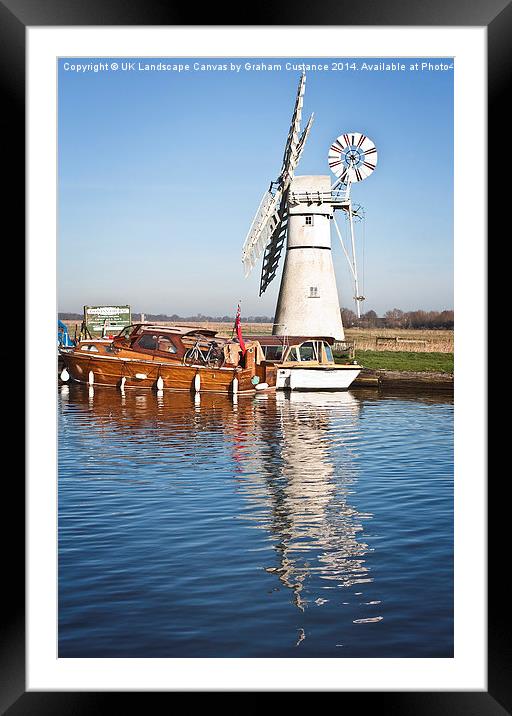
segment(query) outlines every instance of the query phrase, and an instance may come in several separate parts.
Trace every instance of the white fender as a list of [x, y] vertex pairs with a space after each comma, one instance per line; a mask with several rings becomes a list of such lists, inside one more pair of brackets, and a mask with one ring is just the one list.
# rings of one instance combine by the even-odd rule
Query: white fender
[[232, 391], [234, 396], [238, 394], [238, 379], [236, 376], [233, 378], [232, 387]]
[[61, 371], [60, 377], [62, 381], [67, 382], [69, 379], [69, 374], [66, 368], [62, 368], [64, 369]]
[[164, 382], [161, 376], [159, 376], [157, 380], [156, 385], [158, 391], [162, 391], [164, 387]]
[[259, 383], [255, 386], [256, 390], [264, 390], [268, 388], [268, 384], [266, 383]]
[[120, 384], [120, 389], [123, 393], [125, 385], [126, 381], [126, 377], [124, 375], [121, 379]]
[[194, 388], [196, 392], [199, 392], [200, 391], [201, 383], [201, 379], [199, 373], [196, 373], [195, 377], [194, 378]]
[[88, 376], [88, 384], [92, 386], [94, 383], [94, 374], [92, 370], [90, 370]]

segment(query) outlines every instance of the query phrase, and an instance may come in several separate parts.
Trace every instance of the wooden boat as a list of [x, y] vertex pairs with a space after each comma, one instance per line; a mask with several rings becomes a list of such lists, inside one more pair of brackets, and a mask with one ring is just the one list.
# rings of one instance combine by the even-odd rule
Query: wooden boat
[[60, 352], [65, 367], [61, 374], [63, 380], [71, 379], [81, 383], [124, 388], [148, 388], [229, 393], [252, 393], [258, 390], [275, 388], [276, 368], [270, 363], [265, 362], [263, 353], [257, 341], [246, 342], [246, 351], [244, 356], [238, 342], [219, 337], [214, 330], [181, 326], [164, 326], [145, 324], [134, 324], [127, 327], [110, 342], [90, 340], [80, 341], [73, 350]]
[[332, 345], [335, 339], [323, 337], [289, 336], [250, 336], [259, 343], [265, 356], [265, 365], [273, 365], [277, 368], [276, 381], [276, 388], [284, 390], [346, 390], [357, 377], [362, 369], [355, 361], [346, 360], [342, 363], [335, 363], [332, 351]]

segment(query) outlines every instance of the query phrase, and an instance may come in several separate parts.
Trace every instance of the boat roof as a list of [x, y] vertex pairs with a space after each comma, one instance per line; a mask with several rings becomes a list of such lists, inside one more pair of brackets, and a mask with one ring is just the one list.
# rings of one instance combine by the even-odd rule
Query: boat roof
[[258, 341], [262, 346], [279, 345], [298, 345], [307, 341], [321, 340], [326, 342], [331, 345], [334, 343], [334, 338], [325, 336], [296, 336], [272, 335], [266, 334], [268, 335], [253, 335], [247, 336], [247, 339]]
[[165, 332], [183, 336], [188, 335], [195, 335], [199, 334], [205, 336], [212, 337], [217, 335], [217, 331], [201, 327], [173, 325], [164, 325], [144, 323], [132, 324], [143, 330]]

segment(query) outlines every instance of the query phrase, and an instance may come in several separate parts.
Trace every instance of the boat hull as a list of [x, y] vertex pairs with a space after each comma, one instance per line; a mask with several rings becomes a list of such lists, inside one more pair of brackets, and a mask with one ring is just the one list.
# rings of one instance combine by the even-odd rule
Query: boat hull
[[276, 386], [277, 389], [286, 390], [342, 390], [347, 389], [357, 377], [361, 371], [361, 367], [342, 367], [315, 367], [303, 368], [297, 367], [281, 368], [277, 369]]
[[[239, 368], [224, 368], [166, 363], [153, 360], [143, 360], [92, 355], [83, 355], [75, 353], [62, 352], [61, 357], [71, 379], [76, 382], [93, 384], [99, 386], [157, 389], [159, 382], [163, 389], [190, 392], [203, 391], [207, 392], [230, 393], [235, 390], [239, 393], [253, 393], [255, 388], [251, 380], [254, 375], [252, 371]], [[234, 377], [238, 382], [234, 387]]]

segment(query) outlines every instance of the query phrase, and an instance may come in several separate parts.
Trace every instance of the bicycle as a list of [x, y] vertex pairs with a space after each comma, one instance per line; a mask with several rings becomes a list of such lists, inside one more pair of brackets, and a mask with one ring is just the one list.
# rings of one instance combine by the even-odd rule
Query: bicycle
[[207, 366], [217, 363], [217, 367], [221, 367], [224, 363], [224, 358], [222, 352], [219, 350], [218, 345], [215, 341], [211, 341], [208, 345], [208, 349], [205, 355], [200, 346], [200, 342], [196, 341], [195, 345], [186, 352], [183, 359], [183, 364], [189, 364], [198, 363]]

